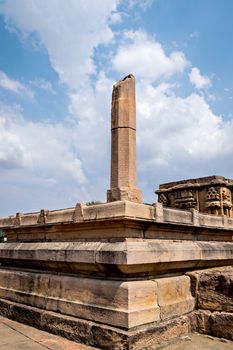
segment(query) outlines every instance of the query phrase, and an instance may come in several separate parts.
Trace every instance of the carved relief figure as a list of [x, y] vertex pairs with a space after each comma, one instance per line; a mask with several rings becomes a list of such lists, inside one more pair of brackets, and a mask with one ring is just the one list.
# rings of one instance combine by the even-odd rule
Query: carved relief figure
[[222, 191], [222, 201], [223, 209], [223, 213], [228, 216], [231, 216], [232, 201], [231, 197], [231, 193], [229, 189], [225, 188], [223, 188]]

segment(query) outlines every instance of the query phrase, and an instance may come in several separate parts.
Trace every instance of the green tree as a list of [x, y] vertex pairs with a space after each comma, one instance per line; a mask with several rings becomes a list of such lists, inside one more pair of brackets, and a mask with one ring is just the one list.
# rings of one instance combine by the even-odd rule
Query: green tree
[[0, 230], [0, 243], [5, 241], [5, 236], [6, 238], [4, 231], [2, 230]]
[[93, 201], [86, 202], [86, 204], [87, 206], [96, 205], [102, 204], [103, 203], [97, 200], [91, 200]]

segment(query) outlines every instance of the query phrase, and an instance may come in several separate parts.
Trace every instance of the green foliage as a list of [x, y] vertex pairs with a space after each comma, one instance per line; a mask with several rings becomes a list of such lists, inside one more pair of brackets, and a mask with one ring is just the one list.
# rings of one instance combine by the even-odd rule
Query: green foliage
[[0, 230], [0, 243], [5, 241], [5, 236], [6, 238], [4, 231]]
[[102, 204], [102, 202], [93, 200], [94, 201], [86, 202], [86, 204], [87, 206], [96, 205]]

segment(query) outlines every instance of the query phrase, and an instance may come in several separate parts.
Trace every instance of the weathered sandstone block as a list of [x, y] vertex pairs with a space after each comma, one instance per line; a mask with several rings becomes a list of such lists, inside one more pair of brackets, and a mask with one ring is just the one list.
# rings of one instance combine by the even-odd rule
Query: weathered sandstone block
[[7, 299], [15, 302], [27, 304], [36, 307], [86, 319], [126, 328], [131, 328], [143, 324], [158, 321], [160, 315], [159, 308], [157, 304], [157, 285], [152, 281], [119, 281], [95, 279], [77, 277], [45, 273], [0, 269], [0, 298]]
[[190, 335], [191, 328], [190, 323], [190, 317], [184, 316], [164, 322], [156, 322], [134, 328], [130, 330], [125, 330], [118, 327], [111, 326], [62, 314], [25, 305], [6, 300], [0, 299], [0, 312], [5, 309], [5, 316], [12, 319], [22, 322], [46, 331], [63, 336], [71, 340], [84, 343], [88, 345], [94, 346], [104, 350], [140, 350], [144, 349], [151, 350], [159, 349], [166, 344], [180, 337]]
[[154, 280], [158, 286], [158, 304], [160, 308], [161, 320], [163, 320], [182, 315], [192, 311], [194, 309], [195, 301], [191, 294], [191, 282], [189, 277], [185, 276], [180, 276], [176, 277], [162, 278]]
[[233, 312], [233, 266], [227, 266], [229, 267], [215, 268], [206, 270], [187, 273], [192, 279], [192, 286], [193, 294], [197, 296], [197, 304], [198, 308], [203, 309], [214, 311], [220, 311]]
[[232, 313], [220, 312], [213, 312], [210, 318], [210, 325], [212, 334], [217, 337], [229, 339], [229, 340], [233, 340], [233, 315]]
[[199, 310], [195, 312], [196, 320], [196, 329], [199, 333], [208, 334], [216, 337], [225, 338], [231, 340], [233, 340], [233, 313], [223, 312], [211, 312], [207, 310]]
[[202, 334], [211, 334], [210, 319], [211, 312], [207, 310], [199, 310], [194, 312], [195, 313], [196, 325], [196, 331]]

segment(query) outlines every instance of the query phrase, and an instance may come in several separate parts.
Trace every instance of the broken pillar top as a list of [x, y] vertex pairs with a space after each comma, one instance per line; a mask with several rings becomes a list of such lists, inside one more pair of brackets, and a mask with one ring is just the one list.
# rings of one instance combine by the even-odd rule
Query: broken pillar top
[[131, 74], [127, 76], [122, 80], [118, 81], [113, 87], [112, 97], [111, 128], [113, 129], [119, 127], [129, 127], [136, 130], [136, 110], [135, 87], [135, 77]]

